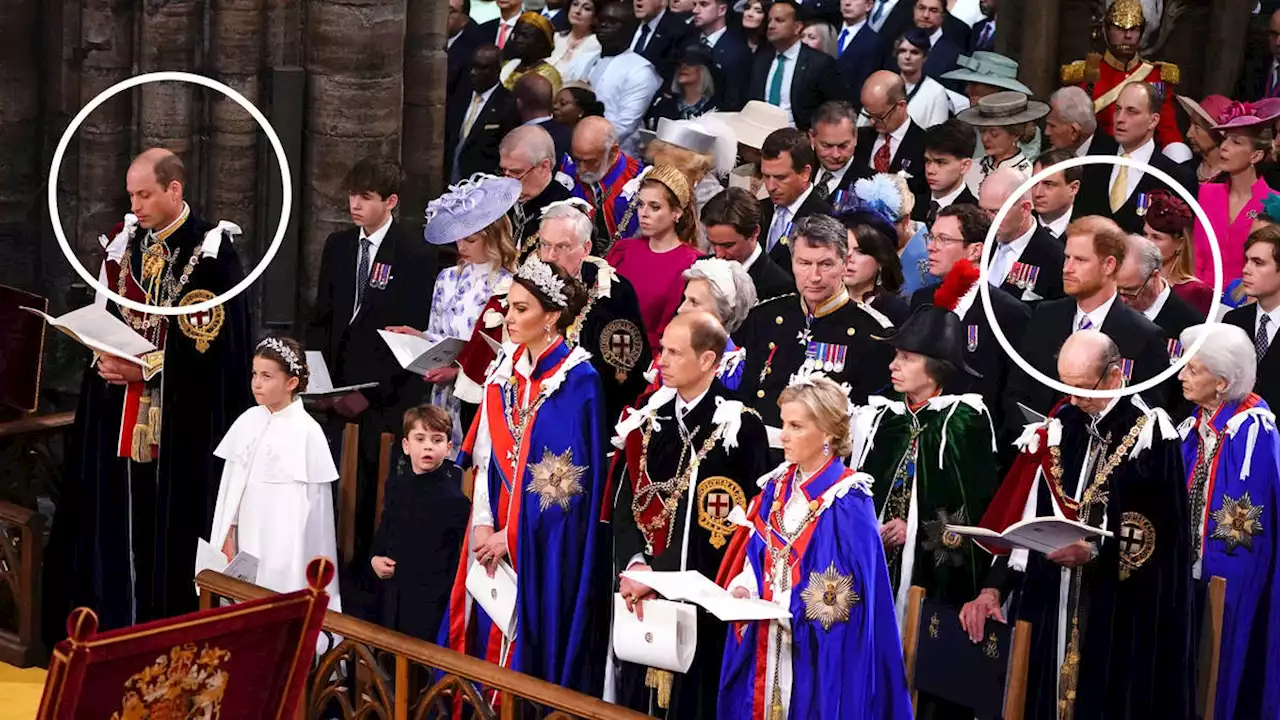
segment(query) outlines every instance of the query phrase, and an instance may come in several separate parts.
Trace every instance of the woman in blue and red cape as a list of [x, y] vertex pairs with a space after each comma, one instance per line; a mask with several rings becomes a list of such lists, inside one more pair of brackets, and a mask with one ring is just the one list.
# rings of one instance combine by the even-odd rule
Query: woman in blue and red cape
[[721, 671], [718, 719], [723, 720], [784, 720], [788, 718], [840, 718], [844, 720], [884, 720], [912, 717], [894, 605], [871, 495], [872, 477], [849, 470], [839, 459], [850, 454], [848, 398], [842, 387], [819, 374], [799, 374], [781, 395], [782, 439], [786, 462], [760, 480], [763, 488], [746, 515], [736, 509], [730, 518], [740, 526], [719, 578], [738, 597], [761, 598], [789, 609], [790, 620], [733, 623], [729, 629]]
[[[486, 382], [481, 407], [462, 449], [476, 469], [469, 532], [439, 636], [441, 645], [577, 691], [598, 695], [601, 677], [587, 656], [602, 600], [593, 593], [592, 574], [605, 465], [604, 403], [601, 383], [585, 349], [568, 349], [562, 333], [583, 308], [587, 295], [580, 283], [533, 255], [518, 271], [509, 290], [506, 326], [511, 343]], [[474, 563], [481, 563], [491, 577], [501, 564], [507, 564], [516, 576], [516, 599], [511, 628], [500, 628], [468, 593], [465, 580]]]
[[[1195, 596], [1202, 606], [1210, 579], [1216, 576], [1227, 580], [1214, 718], [1277, 717], [1276, 707], [1263, 711], [1264, 696], [1278, 696], [1269, 663], [1280, 657], [1280, 608], [1269, 602], [1275, 587], [1277, 485], [1280, 481], [1280, 437], [1273, 412], [1253, 390], [1256, 373], [1256, 352], [1247, 332], [1230, 324], [1196, 325], [1185, 329], [1179, 338], [1187, 348], [1208, 331], [1210, 338], [1179, 374], [1184, 396], [1198, 407], [1179, 428], [1188, 483]], [[1267, 698], [1274, 706], [1277, 697]]]

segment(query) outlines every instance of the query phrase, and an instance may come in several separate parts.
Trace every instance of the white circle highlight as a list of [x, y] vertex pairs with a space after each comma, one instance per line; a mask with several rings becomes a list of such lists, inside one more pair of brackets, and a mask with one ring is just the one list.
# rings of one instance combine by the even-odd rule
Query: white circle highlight
[[[60, 247], [78, 275], [92, 287], [118, 304], [138, 312], [156, 315], [181, 316], [207, 311], [236, 297], [256, 281], [274, 258], [283, 240], [291, 214], [293, 188], [290, 168], [280, 139], [268, 120], [257, 107], [234, 89], [211, 78], [191, 73], [171, 71], [142, 74], [129, 78], [106, 89], [89, 102], [72, 120], [62, 135], [53, 157], [47, 190], [50, 219]], [[247, 111], [264, 131], [278, 159], [283, 190], [283, 203], [281, 216], [271, 244], [259, 264], [244, 278], [229, 290], [209, 300], [185, 306], [169, 307], [147, 305], [120, 295], [101, 283], [82, 265], [70, 246], [60, 222], [56, 188], [62, 162], [72, 137], [89, 114], [120, 92], [148, 83], [167, 82], [188, 82], [221, 92]]]
[[[987, 247], [994, 247], [996, 232], [1015, 203], [1045, 178], [1069, 168], [1097, 164], [1126, 166], [1154, 176], [1186, 201], [1208, 234], [1214, 266], [1214, 295], [1207, 318], [1215, 318], [1220, 307], [1223, 285], [1223, 271], [1218, 236], [1202, 207], [1194, 196], [1166, 173], [1144, 162], [1115, 155], [1076, 157], [1043, 169], [1030, 178], [1014, 192], [1002, 206], [993, 221], [985, 241]], [[1210, 334], [1205, 332], [1170, 367], [1153, 377], [1131, 386], [1127, 385], [1113, 390], [1077, 388], [1048, 377], [1026, 361], [1009, 342], [996, 319], [990, 300], [990, 255], [984, 248], [980, 269], [980, 295], [984, 311], [995, 337], [1010, 359], [1033, 378], [1064, 395], [1106, 399], [1120, 398], [1139, 393], [1157, 386], [1176, 374], [1194, 357]], [[1114, 302], [1124, 302], [1117, 294]]]

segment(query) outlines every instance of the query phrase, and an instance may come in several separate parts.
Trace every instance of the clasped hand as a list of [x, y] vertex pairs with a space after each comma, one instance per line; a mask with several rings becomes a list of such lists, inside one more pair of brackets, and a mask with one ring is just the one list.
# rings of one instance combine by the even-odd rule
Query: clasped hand
[[475, 541], [473, 553], [476, 561], [485, 567], [489, 577], [494, 577], [499, 563], [508, 553], [507, 535], [505, 530], [495, 532], [493, 528], [484, 526], [474, 528]]

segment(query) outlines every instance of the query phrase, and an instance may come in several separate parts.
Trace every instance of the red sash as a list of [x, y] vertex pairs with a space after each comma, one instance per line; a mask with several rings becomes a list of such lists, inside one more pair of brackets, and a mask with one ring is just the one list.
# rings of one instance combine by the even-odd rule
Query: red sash
[[[634, 519], [650, 547], [650, 554], [656, 557], [666, 551], [668, 539], [668, 530], [671, 518], [659, 525], [648, 530], [643, 529], [660, 517], [664, 509], [662, 499], [658, 494], [654, 494], [648, 503]], [[637, 497], [644, 488], [653, 484], [647, 473], [641, 473], [640, 469], [644, 453], [641, 428], [630, 433], [626, 439], [624, 450], [629, 478], [632, 486], [633, 497]]]
[[[141, 400], [146, 390], [146, 382], [127, 383], [122, 410], [120, 427], [117, 436], [117, 453], [119, 457], [128, 458], [132, 456], [132, 446], [133, 430], [138, 423], [147, 423], [147, 418], [141, 416]], [[134, 276], [131, 272], [126, 278], [125, 290], [122, 294], [127, 298], [142, 303], [147, 303], [145, 294], [137, 284]], [[167, 319], [163, 316], [158, 316], [154, 318], [159, 324], [160, 330], [147, 338], [163, 352], [167, 331]], [[109, 260], [104, 260], [108, 287], [114, 288], [118, 286], [120, 271], [120, 264]], [[152, 458], [158, 455], [158, 443], [153, 443], [151, 447]], [[121, 314], [126, 313], [122, 307]]]
[[[1218, 451], [1215, 456], [1209, 470], [1208, 485], [1206, 491], [1206, 498], [1211, 500], [1215, 488], [1219, 465], [1222, 458], [1221, 445], [1221, 437], [1219, 437]], [[1238, 406], [1233, 412], [1233, 415], [1246, 411], [1256, 406], [1261, 399], [1256, 393], [1250, 393]], [[1196, 531], [1203, 537], [1211, 511], [1211, 502], [1207, 499]], [[1202, 418], [1202, 410], [1197, 410], [1197, 425], [1202, 422], [1208, 422], [1211, 428], [1224, 407], [1220, 406], [1207, 421]], [[1188, 473], [1188, 489], [1191, 489], [1191, 484], [1194, 478], [1194, 465]], [[1197, 451], [1197, 465], [1203, 452], [1203, 447], [1199, 447]], [[1212, 430], [1219, 436], [1225, 433], [1225, 426], [1223, 432]], [[1196, 432], [1194, 426], [1192, 432]]]

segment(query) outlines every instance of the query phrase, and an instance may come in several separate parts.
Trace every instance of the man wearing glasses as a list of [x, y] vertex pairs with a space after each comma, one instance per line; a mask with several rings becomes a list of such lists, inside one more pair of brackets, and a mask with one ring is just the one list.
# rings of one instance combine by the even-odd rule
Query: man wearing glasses
[[[1184, 351], [1178, 339], [1185, 328], [1205, 322], [1205, 317], [1174, 293], [1162, 274], [1162, 255], [1160, 249], [1151, 241], [1140, 235], [1130, 235], [1127, 239], [1127, 253], [1116, 275], [1118, 292], [1123, 302], [1156, 324], [1163, 331], [1170, 363], [1176, 361]], [[1190, 413], [1191, 405], [1183, 396], [1176, 376], [1168, 381], [1168, 410], [1173, 417], [1181, 419]]]
[[[1119, 349], [1121, 357], [1119, 364], [1126, 384], [1135, 384], [1154, 376], [1170, 365], [1165, 334], [1157, 325], [1124, 302], [1118, 302], [1117, 272], [1128, 256], [1128, 237], [1112, 220], [1098, 216], [1089, 216], [1076, 221], [1068, 227], [1063, 275], [1066, 298], [1044, 301], [1036, 305], [1027, 331], [1020, 346], [1020, 353], [1026, 361], [1049, 377], [1056, 377], [1058, 351], [1073, 333], [1084, 330], [1097, 330], [1110, 337]], [[1049, 413], [1060, 394], [1019, 369], [1014, 370], [1009, 380], [1009, 397], [1042, 415]], [[1151, 407], [1163, 406], [1167, 388], [1157, 387], [1142, 394]]]
[[552, 203], [570, 199], [573, 182], [570, 177], [556, 172], [556, 149], [551, 135], [540, 126], [526, 125], [512, 130], [503, 139], [500, 145], [500, 166], [503, 176], [521, 181], [520, 196], [508, 214], [512, 224], [512, 237], [517, 247], [519, 262], [522, 263], [538, 242], [538, 223], [542, 210]]
[[[1053, 238], [1047, 229], [1038, 224], [1032, 212], [1032, 200], [1029, 193], [1014, 202], [995, 233], [996, 243], [989, 266], [988, 282], [1026, 303], [1063, 297], [1063, 269], [1064, 259], [1062, 242]], [[979, 194], [979, 206], [992, 222], [1002, 206], [1008, 202], [1010, 197], [1029, 177], [1014, 167], [1005, 167], [993, 172], [983, 184]]]
[[916, 198], [913, 219], [923, 220], [928, 209], [929, 191], [925, 173], [924, 150], [924, 130], [913, 122], [908, 115], [904, 81], [896, 72], [878, 71], [870, 76], [861, 91], [860, 100], [862, 105], [853, 168], [859, 178], [869, 177], [875, 174], [906, 172], [909, 186]]
[[[912, 309], [927, 304], [935, 305], [953, 313], [959, 318], [966, 333], [965, 362], [981, 375], [977, 378], [956, 374], [956, 379], [965, 384], [954, 392], [980, 392], [1001, 436], [999, 446], [1009, 450], [1000, 456], [1002, 471], [1007, 468], [1006, 461], [1012, 457], [1013, 442], [1021, 429], [1023, 419], [1016, 407], [1007, 402], [1004, 390], [1013, 363], [994, 337], [979, 295], [979, 266], [991, 220], [977, 207], [967, 204], [954, 204], [941, 209], [925, 237], [929, 261], [929, 274], [940, 280], [942, 284], [919, 289], [911, 298]], [[991, 304], [1001, 330], [1010, 343], [1016, 346], [1021, 342], [1031, 316], [1031, 308], [1009, 295], [992, 289]]]

